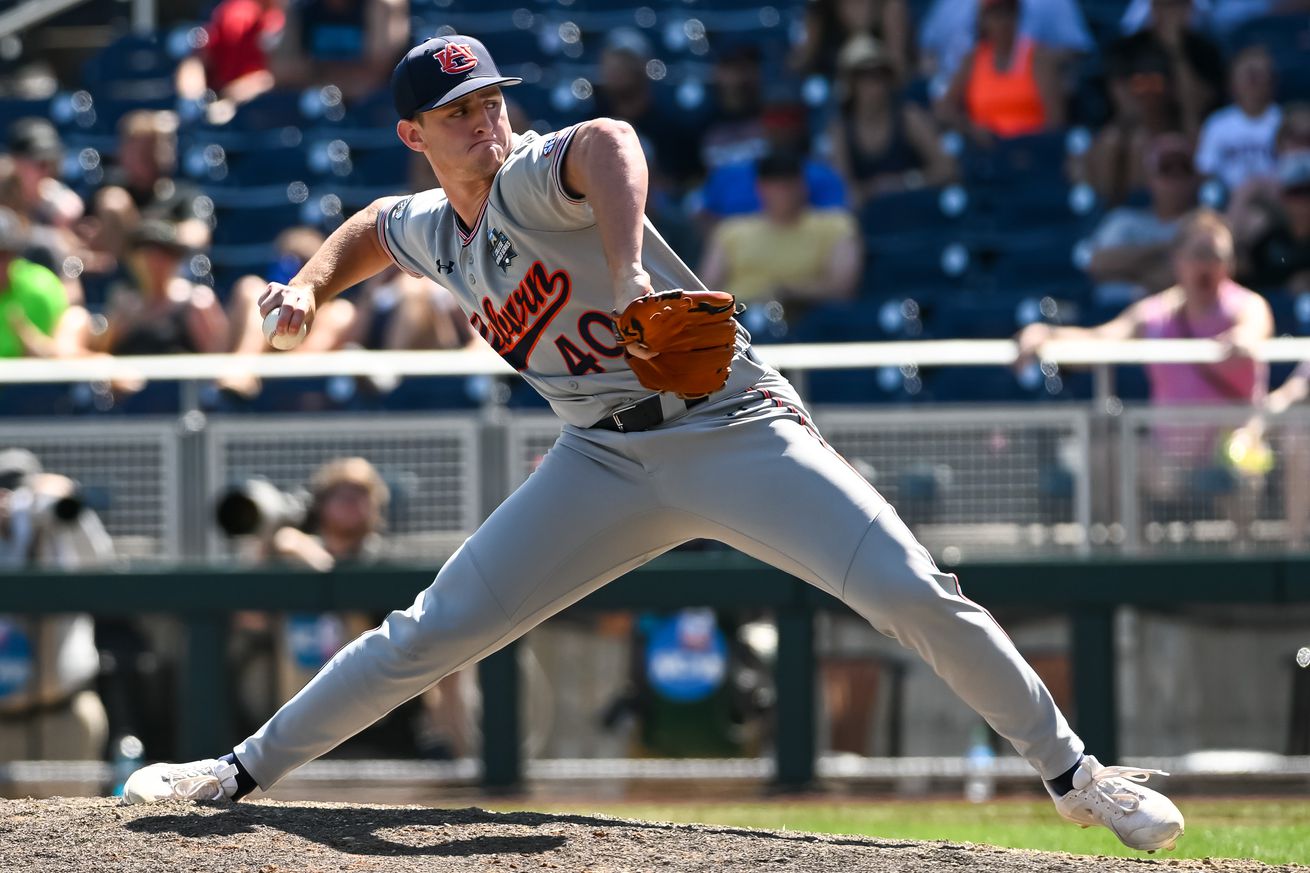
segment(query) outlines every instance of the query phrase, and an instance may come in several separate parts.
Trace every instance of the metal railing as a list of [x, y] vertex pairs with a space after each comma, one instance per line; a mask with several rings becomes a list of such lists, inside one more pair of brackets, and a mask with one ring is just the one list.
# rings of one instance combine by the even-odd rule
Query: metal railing
[[[1052, 344], [1048, 356], [1064, 365], [1094, 364], [1106, 378], [1093, 402], [1053, 405], [974, 405], [819, 407], [813, 410], [829, 441], [893, 502], [943, 564], [982, 558], [1198, 549], [1211, 551], [1277, 548], [1300, 529], [1287, 518], [1291, 451], [1305, 453], [1305, 439], [1284, 439], [1284, 433], [1310, 433], [1310, 410], [1294, 410], [1270, 429], [1277, 464], [1264, 476], [1235, 477], [1215, 459], [1214, 444], [1221, 434], [1244, 422], [1251, 410], [1239, 407], [1172, 408], [1128, 407], [1108, 401], [1110, 364], [1131, 361], [1214, 361], [1227, 352], [1206, 339]], [[491, 391], [486, 408], [470, 413], [326, 414], [251, 418], [188, 411], [171, 417], [0, 421], [0, 446], [19, 445], [34, 449], [48, 468], [82, 481], [126, 559], [145, 562], [229, 556], [232, 546], [220, 538], [212, 519], [214, 501], [223, 488], [258, 474], [287, 489], [304, 483], [316, 465], [331, 457], [359, 453], [378, 465], [394, 492], [391, 528], [396, 558], [443, 559], [532, 469], [559, 433], [559, 422], [549, 413], [511, 411], [495, 404], [500, 392]], [[130, 375], [185, 382], [196, 400], [201, 383], [227, 373], [253, 372], [263, 377], [362, 374], [381, 379], [413, 374], [513, 376], [503, 361], [489, 351], [351, 353], [0, 361], [0, 383], [107, 379]], [[860, 366], [993, 366], [1015, 361], [1014, 343], [1000, 340], [760, 346], [760, 354], [803, 381], [808, 370]], [[1310, 358], [1310, 339], [1268, 341], [1256, 354], [1271, 361]], [[1171, 455], [1152, 451], [1154, 435], [1165, 429], [1194, 448]], [[1154, 479], [1173, 478], [1177, 493], [1163, 495]]]

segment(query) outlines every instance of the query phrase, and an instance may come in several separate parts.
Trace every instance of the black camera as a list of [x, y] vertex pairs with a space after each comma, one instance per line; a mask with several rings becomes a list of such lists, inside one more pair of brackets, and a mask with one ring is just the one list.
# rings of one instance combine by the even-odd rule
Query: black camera
[[87, 506], [86, 502], [77, 483], [65, 478], [46, 475], [38, 458], [27, 449], [11, 448], [0, 452], [0, 490], [12, 494], [23, 489], [29, 489], [33, 496], [29, 511], [38, 517], [60, 524], [69, 524], [77, 521]]
[[264, 478], [251, 478], [231, 488], [220, 497], [216, 507], [216, 521], [228, 537], [256, 535], [264, 539], [283, 527], [304, 528], [308, 521], [309, 495], [303, 492], [286, 492]]

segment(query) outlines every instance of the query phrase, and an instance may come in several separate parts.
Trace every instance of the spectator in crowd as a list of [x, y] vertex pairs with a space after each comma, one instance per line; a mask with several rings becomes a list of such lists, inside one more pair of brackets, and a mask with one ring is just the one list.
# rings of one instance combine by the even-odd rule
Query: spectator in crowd
[[601, 55], [593, 108], [587, 116], [607, 116], [627, 121], [635, 130], [655, 159], [653, 170], [657, 184], [667, 184], [681, 190], [702, 174], [696, 131], [702, 126], [686, 112], [660, 100], [652, 86], [646, 67], [651, 59], [651, 44], [640, 32], [630, 28], [619, 28], [610, 32]]
[[[1070, 339], [1173, 339], [1206, 338], [1220, 341], [1233, 350], [1231, 355], [1219, 364], [1147, 364], [1151, 404], [1161, 407], [1184, 405], [1259, 405], [1267, 394], [1268, 366], [1251, 358], [1247, 350], [1273, 335], [1272, 311], [1263, 297], [1231, 280], [1234, 255], [1232, 235], [1217, 213], [1203, 208], [1187, 216], [1179, 227], [1172, 256], [1176, 285], [1133, 304], [1112, 321], [1090, 328], [1029, 324], [1017, 337], [1021, 357], [1033, 357], [1048, 341]], [[1216, 428], [1180, 423], [1157, 424], [1142, 454], [1143, 485], [1148, 498], [1165, 502], [1186, 499], [1198, 490], [1225, 491], [1226, 516], [1237, 520], [1241, 532], [1253, 509], [1252, 492], [1262, 485], [1261, 477], [1241, 476], [1218, 460], [1225, 435]]]
[[27, 248], [26, 234], [21, 221], [12, 210], [0, 206], [0, 358], [29, 356], [55, 357], [57, 328], [69, 305], [66, 290], [57, 276], [46, 268], [26, 260], [23, 256]]
[[1099, 304], [1126, 304], [1174, 283], [1174, 270], [1169, 257], [1181, 221], [1196, 206], [1198, 182], [1188, 141], [1179, 133], [1159, 135], [1150, 145], [1144, 161], [1150, 198], [1149, 206], [1142, 208], [1123, 206], [1113, 209], [1102, 220], [1090, 238], [1090, 260], [1086, 270], [1096, 283], [1095, 296]]
[[343, 564], [368, 564], [377, 562], [383, 554], [383, 532], [390, 495], [387, 485], [373, 465], [362, 457], [344, 457], [327, 462], [314, 473], [310, 483], [311, 504], [305, 529], [289, 525], [278, 528], [269, 539], [267, 557], [275, 557], [306, 568], [325, 572]]
[[[1249, 20], [1260, 17], [1310, 12], [1310, 0], [1194, 0], [1192, 11], [1192, 26], [1199, 30], [1209, 30], [1222, 35], [1232, 32], [1236, 27]], [[1151, 13], [1151, 0], [1132, 0], [1125, 9], [1121, 19], [1121, 27], [1125, 34], [1136, 33], [1145, 26]]]
[[394, 268], [380, 275], [376, 283], [370, 283], [357, 309], [358, 314], [351, 328], [348, 343], [359, 347], [394, 350], [440, 350], [459, 349], [478, 345], [480, 341], [449, 291], [426, 278], [413, 276]]
[[863, 35], [877, 39], [884, 47], [888, 63], [898, 77], [906, 77], [911, 71], [911, 45], [913, 28], [907, 3], [903, 0], [810, 0], [806, 9], [804, 34], [794, 52], [793, 65], [799, 72], [818, 74], [830, 79], [836, 74], [836, 59], [843, 45], [854, 36]]
[[1143, 71], [1135, 68], [1130, 58], [1121, 53], [1110, 55], [1106, 60], [1108, 90], [1112, 107], [1112, 117], [1097, 133], [1080, 167], [1074, 171], [1077, 176], [1091, 185], [1103, 203], [1115, 205], [1148, 187], [1147, 163], [1142, 160], [1156, 137], [1182, 129], [1181, 116], [1168, 74], [1165, 70]]
[[281, 39], [285, 25], [284, 0], [222, 0], [213, 10], [210, 20], [205, 27], [205, 41], [197, 55], [187, 59], [179, 66], [177, 77], [179, 95], [189, 99], [201, 99], [207, 90], [213, 91], [219, 99], [237, 104], [247, 101], [273, 88], [276, 84], [269, 66], [269, 58]]
[[289, 5], [282, 37], [271, 60], [271, 67], [277, 87], [294, 89], [330, 83], [339, 87], [347, 100], [366, 96], [387, 85], [396, 62], [409, 45], [409, 13], [407, 0], [301, 0]]
[[79, 278], [83, 265], [84, 248], [74, 233], [74, 224], [84, 215], [84, 205], [80, 197], [59, 179], [64, 146], [53, 126], [47, 119], [33, 117], [17, 120], [8, 130], [8, 155], [0, 160], [0, 202], [14, 211], [24, 223], [28, 237], [27, 258], [55, 272], [63, 281], [71, 302], [82, 301], [82, 288]]
[[1151, 12], [1148, 27], [1118, 40], [1108, 50], [1107, 64], [1128, 72], [1132, 76], [1163, 76], [1177, 102], [1181, 129], [1191, 137], [1198, 133], [1202, 122], [1215, 106], [1224, 88], [1225, 67], [1221, 51], [1214, 42], [1190, 25], [1192, 0], [1151, 0]]
[[755, 41], [744, 41], [731, 44], [716, 56], [712, 75], [713, 87], [705, 129], [700, 138], [701, 163], [709, 171], [724, 164], [757, 160], [767, 148], [763, 124], [764, 93], [761, 48]]
[[[1230, 193], [1226, 216], [1232, 228], [1240, 250], [1247, 251], [1280, 220], [1282, 185], [1275, 167], [1268, 172], [1251, 174], [1239, 188]], [[1276, 162], [1297, 151], [1310, 151], [1310, 103], [1289, 103], [1283, 110], [1281, 123], [1275, 137], [1274, 149]]]
[[70, 228], [84, 214], [84, 206], [79, 196], [60, 181], [60, 168], [64, 153], [63, 144], [54, 126], [47, 119], [31, 117], [18, 120], [9, 129], [8, 150], [14, 161], [20, 186], [20, 192], [29, 217], [35, 222], [65, 229]]
[[1234, 103], [1210, 114], [1201, 130], [1196, 156], [1197, 168], [1204, 176], [1218, 178], [1230, 191], [1238, 189], [1249, 177], [1269, 174], [1275, 165], [1275, 139], [1282, 120], [1281, 110], [1274, 101], [1274, 71], [1272, 58], [1264, 47], [1256, 45], [1243, 49], [1231, 63], [1229, 81]]
[[[223, 340], [234, 353], [249, 355], [274, 352], [264, 336], [258, 302], [270, 281], [289, 281], [324, 242], [323, 234], [312, 227], [293, 227], [280, 232], [274, 243], [277, 254], [265, 277], [252, 275], [242, 276], [233, 286], [228, 307], [229, 334]], [[343, 349], [350, 340], [357, 316], [356, 306], [350, 301], [338, 296], [319, 312], [323, 320], [291, 353], [322, 352]], [[250, 375], [227, 375], [218, 382], [220, 388], [241, 398], [250, 399], [260, 392], [263, 383], [258, 376]]]
[[180, 275], [182, 265], [191, 250], [179, 240], [176, 225], [155, 218], [142, 221], [130, 238], [126, 255], [128, 280], [112, 289], [104, 314], [103, 330], [96, 330], [93, 319], [85, 318], [80, 343], [86, 352], [120, 355], [176, 354], [189, 352], [220, 353], [230, 350], [228, 318], [211, 289], [195, 283]]
[[774, 152], [761, 160], [757, 172], [759, 195], [763, 207], [762, 214], [730, 218], [716, 226], [699, 274], [708, 287], [727, 289], [743, 301], [779, 301], [790, 319], [808, 306], [817, 302], [848, 299], [854, 295], [861, 273], [861, 249], [856, 221], [846, 209], [817, 209], [809, 207], [801, 157], [793, 152]]
[[[919, 31], [919, 46], [922, 72], [948, 83], [973, 48], [977, 37], [979, 5], [978, 0], [934, 0]], [[1080, 7], [1074, 0], [1023, 0], [1019, 14], [1019, 33], [1065, 58], [1096, 48]]]
[[839, 60], [840, 73], [838, 81], [839, 113], [834, 119], [829, 133], [835, 164], [841, 172], [853, 209], [882, 193], [944, 184], [956, 174], [953, 162], [940, 147], [933, 120], [923, 109], [898, 98], [896, 73], [879, 44], [871, 37], [861, 35], [853, 37], [842, 50]]
[[145, 217], [176, 223], [180, 240], [193, 249], [202, 250], [208, 247], [210, 234], [207, 218], [212, 206], [200, 189], [186, 180], [174, 178], [177, 168], [177, 115], [169, 111], [137, 110], [127, 113], [120, 121], [116, 164], [106, 175], [105, 184], [95, 194], [92, 213], [85, 225], [88, 244], [111, 258], [115, 264], [123, 257], [127, 243]]
[[1064, 123], [1064, 95], [1062, 89], [1059, 55], [1029, 37], [1021, 35], [1018, 28], [1019, 0], [979, 0], [979, 34], [975, 46], [958, 68], [946, 92], [936, 105], [943, 121], [968, 135], [976, 144], [987, 145], [996, 137], [1006, 138], [1033, 134], [1061, 127]]
[[1267, 231], [1253, 246], [1248, 259], [1248, 270], [1245, 277], [1249, 284], [1262, 289], [1284, 289], [1299, 293], [1310, 292], [1310, 151], [1290, 152], [1279, 160], [1278, 169], [1281, 192], [1281, 220]]
[[[789, 152], [802, 156], [803, 172], [810, 205], [817, 209], [833, 209], [846, 207], [847, 193], [840, 174], [827, 163], [810, 154], [810, 135], [805, 107], [793, 90], [785, 84], [779, 84], [768, 97], [762, 117], [765, 142], [761, 156], [776, 152]], [[699, 193], [698, 218], [707, 235], [715, 222], [728, 216], [752, 214], [762, 209], [755, 178], [759, 158], [727, 163], [714, 168], [707, 176]]]
[[[108, 737], [108, 717], [94, 686], [100, 667], [92, 618], [86, 614], [70, 613], [46, 617], [0, 614], [0, 657], [6, 668], [0, 675], [0, 763], [18, 760], [92, 760], [102, 758]], [[113, 560], [113, 545], [97, 515], [80, 501], [75, 483], [64, 476], [45, 472], [38, 458], [28, 450], [11, 448], [0, 452], [0, 571], [87, 569]]]

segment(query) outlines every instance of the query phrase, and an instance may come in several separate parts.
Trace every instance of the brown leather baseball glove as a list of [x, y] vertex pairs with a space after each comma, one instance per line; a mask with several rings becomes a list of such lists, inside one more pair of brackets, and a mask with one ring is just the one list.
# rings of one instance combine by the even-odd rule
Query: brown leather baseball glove
[[[685, 399], [704, 396], [720, 389], [726, 384], [734, 351], [736, 326], [733, 316], [740, 311], [731, 294], [718, 291], [674, 290], [647, 294], [631, 302], [615, 319], [615, 333], [620, 344], [624, 346], [627, 362], [643, 386], [654, 391], [672, 392]], [[636, 355], [632, 351], [632, 346], [641, 347]]]

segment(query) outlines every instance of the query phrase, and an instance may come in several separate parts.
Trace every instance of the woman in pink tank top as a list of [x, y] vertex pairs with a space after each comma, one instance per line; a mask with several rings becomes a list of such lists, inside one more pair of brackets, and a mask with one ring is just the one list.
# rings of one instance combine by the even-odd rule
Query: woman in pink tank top
[[[1042, 324], [1029, 325], [1017, 337], [1021, 357], [1037, 355], [1044, 343], [1054, 339], [1216, 339], [1228, 345], [1233, 354], [1216, 364], [1146, 364], [1153, 406], [1243, 405], [1255, 408], [1264, 400], [1268, 379], [1268, 366], [1243, 354], [1242, 350], [1273, 336], [1272, 310], [1262, 296], [1232, 281], [1233, 245], [1231, 233], [1216, 212], [1201, 208], [1183, 219], [1174, 245], [1172, 260], [1177, 285], [1133, 304], [1111, 322], [1092, 328], [1058, 327]], [[1168, 422], [1153, 426], [1139, 465], [1147, 492], [1156, 498], [1183, 497], [1198, 473], [1215, 469], [1220, 439], [1230, 429], [1214, 426]], [[1244, 477], [1251, 488], [1259, 485], [1258, 477]], [[1239, 506], [1249, 507], [1251, 500], [1238, 500]]]

